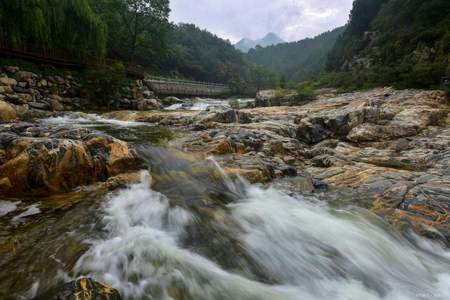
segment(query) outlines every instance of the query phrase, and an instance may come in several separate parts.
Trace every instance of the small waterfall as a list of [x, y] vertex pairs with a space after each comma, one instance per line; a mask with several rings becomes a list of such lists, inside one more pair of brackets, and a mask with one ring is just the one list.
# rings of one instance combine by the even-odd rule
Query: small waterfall
[[[380, 220], [361, 211], [339, 211], [298, 198], [291, 197], [275, 189], [268, 189], [247, 185], [242, 199], [228, 206], [229, 217], [240, 226], [232, 228], [238, 241], [271, 280], [272, 284], [259, 282], [222, 268], [208, 258], [184, 248], [181, 241], [189, 225], [202, 226], [191, 211], [185, 208], [171, 206], [169, 198], [151, 189], [149, 173], [143, 173], [142, 182], [109, 197], [104, 208], [105, 239], [93, 241], [90, 250], [78, 261], [75, 270], [78, 274], [88, 274], [115, 287], [128, 299], [228, 299], [232, 300], [263, 299], [361, 299], [386, 300], [435, 298], [446, 299], [450, 298], [450, 253], [418, 237], [422, 248], [433, 248], [434, 255], [420, 249], [401, 238], [388, 233]], [[227, 187], [238, 190], [228, 178]]]
[[[435, 247], [432, 254], [420, 250], [401, 237], [389, 234], [383, 223], [374, 216], [361, 210], [349, 211], [340, 211], [286, 195], [274, 189], [263, 190], [257, 187], [248, 187], [246, 200], [233, 205], [233, 216], [243, 229], [244, 233], [240, 237], [246, 248], [270, 276], [283, 284], [298, 287], [307, 295], [305, 299], [382, 299], [416, 299], [423, 295], [440, 295], [444, 298], [450, 297], [450, 253]], [[418, 238], [425, 248], [434, 246], [429, 242]]]
[[142, 182], [122, 191], [117, 195], [111, 197], [105, 207], [104, 225], [108, 237], [104, 240], [94, 241], [91, 248], [78, 262], [74, 270], [81, 274], [88, 273], [98, 279], [108, 283], [122, 292], [126, 299], [173, 299], [173, 294], [182, 294], [185, 299], [297, 299], [291, 288], [283, 287], [271, 287], [225, 271], [209, 260], [187, 250], [182, 249], [178, 243], [187, 223], [195, 221], [189, 212], [181, 208], [171, 208], [166, 197], [150, 188], [148, 174], [143, 174]]

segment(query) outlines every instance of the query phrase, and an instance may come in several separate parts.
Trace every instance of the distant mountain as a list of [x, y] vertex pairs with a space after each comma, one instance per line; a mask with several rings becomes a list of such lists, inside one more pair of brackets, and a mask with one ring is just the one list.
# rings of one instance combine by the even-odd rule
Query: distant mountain
[[234, 45], [236, 49], [246, 53], [247, 52], [251, 49], [256, 48], [256, 46], [266, 47], [283, 43], [285, 43], [286, 42], [279, 37], [279, 36], [274, 33], [268, 33], [264, 38], [256, 40], [253, 40], [246, 38], [243, 39]]
[[251, 49], [246, 56], [248, 60], [255, 64], [266, 68], [283, 76], [290, 81], [300, 81], [307, 80], [319, 74], [325, 70], [328, 53], [333, 47], [337, 39], [344, 31], [346, 27], [341, 27], [312, 38], [308, 38], [297, 42], [286, 43], [260, 48]]

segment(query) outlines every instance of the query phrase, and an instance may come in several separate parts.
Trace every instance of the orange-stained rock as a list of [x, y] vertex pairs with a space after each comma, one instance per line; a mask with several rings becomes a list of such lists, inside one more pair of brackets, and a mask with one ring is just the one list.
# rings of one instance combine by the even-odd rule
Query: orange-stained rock
[[54, 289], [50, 292], [32, 299], [35, 300], [64, 300], [68, 299], [81, 300], [121, 300], [122, 298], [118, 291], [107, 285], [103, 283], [97, 282], [90, 278], [83, 277], [79, 279]]
[[224, 170], [225, 174], [226, 174], [233, 177], [234, 176], [240, 176], [244, 178], [253, 184], [254, 183], [264, 183], [269, 181], [271, 179], [266, 176], [263, 174], [265, 173], [260, 170], [256, 169], [247, 169], [229, 168], [225, 168]]
[[248, 153], [248, 151], [245, 145], [241, 143], [236, 143], [235, 147], [236, 149], [236, 153], [239, 154], [244, 154]]
[[221, 155], [230, 154], [234, 152], [228, 140], [225, 140], [227, 139], [220, 141], [216, 146], [215, 144], [214, 148], [208, 151], [207, 154], [214, 155]]
[[70, 191], [74, 188], [82, 185], [86, 185], [106, 180], [111, 177], [119, 174], [137, 170], [139, 166], [139, 161], [136, 154], [128, 148], [126, 143], [110, 137], [95, 137], [86, 141], [66, 139], [36, 138], [19, 137], [6, 147], [6, 162], [0, 166], [0, 180], [3, 184], [0, 193], [8, 195], [43, 195]]

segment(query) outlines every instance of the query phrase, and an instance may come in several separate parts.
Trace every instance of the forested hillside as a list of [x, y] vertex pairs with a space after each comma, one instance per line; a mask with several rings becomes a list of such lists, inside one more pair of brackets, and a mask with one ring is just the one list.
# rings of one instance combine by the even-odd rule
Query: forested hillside
[[261, 68], [256, 68], [244, 58], [244, 54], [237, 50], [228, 42], [206, 31], [189, 24], [170, 24], [168, 19], [170, 13], [169, 0], [15, 0], [1, 0], [0, 5], [0, 46], [76, 62], [93, 67], [106, 69], [94, 74], [98, 77], [101, 73], [105, 76], [114, 72], [124, 72], [121, 64], [145, 71], [153, 75], [165, 75], [219, 83], [239, 82], [239, 90], [254, 90], [255, 86], [262, 87], [273, 87], [279, 82], [277, 77]]
[[430, 88], [438, 87], [442, 76], [449, 72], [450, 40], [450, 0], [356, 0], [353, 8], [348, 26], [342, 37], [338, 39], [334, 48], [330, 54], [328, 62], [328, 70], [340, 72], [339, 76], [348, 78], [344, 81], [351, 82], [357, 87], [387, 85], [395, 85], [399, 87], [407, 87]]
[[260, 47], [250, 50], [247, 56], [250, 61], [258, 65], [262, 66], [280, 74], [290, 81], [301, 81], [309, 79], [325, 70], [327, 56], [339, 35], [343, 34], [344, 26], [322, 34], [314, 38], [310, 38], [295, 42], [281, 44], [264, 48]]
[[187, 78], [191, 78], [204, 81], [221, 82], [227, 82], [234, 76], [243, 72], [247, 65], [242, 54], [233, 47], [229, 42], [225, 41], [205, 30], [200, 29], [194, 25], [190, 24], [180, 24], [173, 27], [168, 36], [167, 47], [167, 59], [163, 60], [159, 67], [163, 70], [167, 70], [176, 75], [180, 75]]

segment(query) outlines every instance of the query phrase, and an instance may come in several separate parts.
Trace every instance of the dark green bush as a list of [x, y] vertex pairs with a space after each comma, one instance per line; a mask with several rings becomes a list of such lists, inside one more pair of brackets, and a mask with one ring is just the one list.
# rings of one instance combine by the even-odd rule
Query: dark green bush
[[297, 99], [300, 101], [304, 101], [313, 100], [314, 98], [314, 89], [312, 85], [308, 82], [309, 83], [304, 83], [299, 85], [297, 89]]
[[445, 90], [444, 89], [447, 99], [448, 103], [450, 104], [450, 87], [446, 87]]
[[110, 108], [116, 104], [120, 97], [121, 90], [129, 83], [127, 79], [125, 69], [123, 65], [119, 63], [117, 63], [110, 66], [104, 66], [99, 68], [86, 71], [84, 81], [84, 86], [87, 97], [93, 105], [102, 108]]

